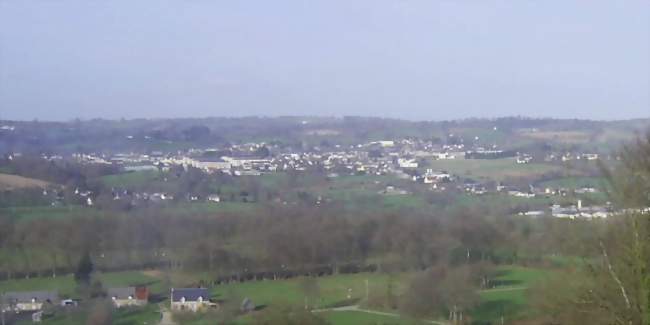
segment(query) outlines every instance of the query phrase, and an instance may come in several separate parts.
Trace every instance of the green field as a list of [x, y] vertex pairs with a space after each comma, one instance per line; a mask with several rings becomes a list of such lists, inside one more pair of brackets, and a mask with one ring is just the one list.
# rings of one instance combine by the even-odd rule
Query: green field
[[586, 187], [591, 187], [602, 190], [609, 189], [610, 186], [606, 178], [602, 177], [566, 177], [542, 182], [537, 186], [544, 188], [548, 187], [551, 188], [561, 188], [574, 189]]
[[396, 317], [372, 314], [359, 311], [335, 311], [331, 312], [327, 312], [322, 314], [323, 317], [332, 324], [337, 325], [378, 325], [401, 324], [418, 324], [418, 322], [412, 320], [408, 320], [400, 317]]
[[529, 311], [528, 306], [527, 288], [550, 274], [548, 270], [522, 267], [503, 267], [499, 269], [499, 275], [494, 279], [501, 285], [491, 289], [480, 291], [481, 303], [470, 313], [474, 320], [500, 322], [502, 315], [505, 320], [513, 320], [526, 316]]
[[185, 202], [176, 204], [172, 204], [164, 208], [164, 212], [180, 216], [187, 215], [205, 214], [216, 213], [237, 213], [248, 214], [262, 210], [262, 205], [255, 203], [236, 202], [227, 201], [218, 203], [208, 202]]
[[[376, 290], [385, 291], [388, 275], [376, 273], [361, 273], [322, 277], [317, 279], [320, 295], [316, 302], [311, 305], [315, 308], [326, 308], [334, 305], [343, 304], [347, 301], [358, 301], [365, 298], [366, 291], [366, 280], [368, 280], [368, 287], [370, 295]], [[246, 282], [223, 285], [213, 288], [212, 292], [215, 298], [222, 298], [232, 294], [242, 297], [249, 297], [256, 305], [270, 305], [274, 303], [282, 303], [292, 305], [303, 304], [305, 295], [302, 290], [301, 283], [304, 278], [296, 278], [285, 280]], [[402, 282], [397, 281], [398, 288]], [[349, 294], [352, 299], [347, 299]]]
[[115, 187], [125, 187], [130, 188], [152, 183], [161, 180], [161, 173], [158, 171], [137, 171], [105, 176], [101, 177], [101, 179], [106, 186]]
[[431, 168], [435, 170], [447, 171], [452, 174], [481, 181], [493, 180], [494, 181], [501, 181], [513, 178], [536, 178], [552, 172], [561, 172], [565, 171], [563, 167], [555, 165], [545, 164], [517, 164], [514, 158], [506, 158], [504, 159], [464, 159], [442, 160], [430, 160], [426, 168]]
[[95, 214], [99, 213], [97, 210], [77, 205], [70, 205], [68, 206], [56, 207], [48, 206], [18, 207], [0, 208], [0, 212], [21, 220], [30, 220], [44, 218], [65, 218], [79, 216], [84, 216], [91, 212]]
[[[502, 315], [507, 320], [517, 319], [527, 315], [527, 288], [549, 274], [548, 270], [522, 267], [500, 267], [494, 280], [497, 286], [480, 292], [481, 302], [470, 314], [474, 320], [485, 321], [499, 321]], [[366, 279], [368, 284], [368, 293], [385, 292], [389, 279], [389, 275], [378, 273], [361, 273], [359, 274], [347, 274], [317, 278], [319, 291], [318, 298], [309, 302], [310, 308], [322, 309], [363, 303], [366, 295]], [[221, 299], [249, 297], [257, 306], [272, 306], [280, 304], [302, 306], [305, 300], [305, 294], [302, 288], [304, 278], [287, 279], [289, 280], [243, 282], [217, 286], [211, 290], [213, 298]], [[40, 278], [24, 279], [0, 282], [0, 291], [56, 290], [64, 297], [76, 297], [74, 280], [70, 275], [55, 278]], [[114, 287], [147, 284], [153, 294], [166, 295], [167, 289], [158, 277], [146, 272], [131, 271], [100, 274], [99, 276], [105, 287]], [[414, 320], [386, 315], [378, 315], [355, 310], [322, 312], [322, 316], [334, 324], [411, 324]], [[157, 306], [150, 304], [145, 310], [119, 310], [115, 316], [116, 324], [142, 324], [142, 322], [158, 319], [159, 315]], [[58, 316], [43, 323], [50, 325], [75, 324], [86, 316], [72, 313], [66, 316]], [[400, 274], [393, 277], [394, 291], [398, 295], [404, 292], [410, 274]], [[251, 317], [246, 317], [239, 320], [244, 323]]]

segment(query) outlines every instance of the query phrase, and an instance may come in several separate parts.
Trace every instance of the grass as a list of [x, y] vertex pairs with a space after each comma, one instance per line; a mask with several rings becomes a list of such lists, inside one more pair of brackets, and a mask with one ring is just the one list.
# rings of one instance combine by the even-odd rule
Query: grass
[[580, 144], [589, 142], [592, 133], [584, 131], [539, 131], [535, 132], [520, 132], [521, 136], [529, 137], [538, 140], [551, 141], [559, 143], [576, 144]]
[[87, 215], [90, 212], [97, 214], [97, 210], [78, 205], [71, 205], [67, 206], [56, 207], [48, 206], [40, 206], [20, 207], [0, 208], [0, 211], [23, 221], [44, 218], [61, 218], [81, 216]]
[[0, 173], [0, 189], [22, 188], [37, 187], [46, 187], [51, 184], [45, 181], [32, 178], [22, 177], [22, 176]]
[[[470, 313], [474, 320], [484, 322], [498, 322], [503, 315], [505, 320], [519, 319], [526, 316], [530, 311], [528, 305], [526, 288], [548, 275], [551, 270], [514, 266], [499, 267], [493, 282], [495, 288], [480, 291], [481, 303]], [[361, 273], [357, 274], [346, 274], [317, 278], [319, 290], [319, 299], [310, 303], [312, 308], [327, 308], [340, 305], [351, 304], [364, 300], [366, 293], [366, 280], [368, 280], [369, 293], [386, 291], [389, 275], [378, 273]], [[287, 304], [301, 306], [304, 302], [305, 295], [302, 289], [303, 277], [284, 280], [235, 283], [214, 287], [211, 291], [214, 298], [225, 299], [229, 297], [250, 298], [257, 306], [272, 306], [276, 304]], [[0, 291], [57, 290], [61, 296], [75, 297], [75, 283], [71, 275], [55, 278], [40, 278], [24, 279], [0, 282]], [[152, 294], [165, 295], [167, 290], [157, 276], [149, 272], [130, 271], [98, 274], [105, 287], [116, 287], [140, 284], [148, 284]], [[357, 311], [333, 311], [323, 313], [324, 317], [333, 324], [403, 324], [412, 322], [405, 318], [370, 314]], [[115, 315], [115, 324], [141, 324], [145, 322], [158, 320], [159, 315], [156, 307], [151, 305], [143, 310], [119, 310]], [[75, 317], [82, 319], [83, 315], [72, 314], [65, 316], [58, 316], [43, 323], [48, 325], [77, 324]], [[394, 278], [395, 291], [398, 295], [405, 290], [409, 274], [403, 273]], [[248, 323], [242, 318], [242, 323]]]
[[125, 187], [130, 188], [139, 186], [153, 182], [160, 178], [160, 171], [148, 170], [146, 171], [137, 171], [105, 176], [101, 177], [104, 184], [111, 187]]
[[328, 312], [323, 314], [324, 318], [332, 324], [335, 325], [380, 325], [397, 324], [412, 323], [404, 318], [372, 314], [356, 311], [339, 311], [337, 312]]
[[591, 187], [599, 189], [607, 189], [609, 185], [604, 177], [565, 177], [563, 178], [555, 179], [548, 181], [543, 182], [539, 184], [540, 187], [559, 188], [565, 188], [574, 189], [586, 187]]
[[503, 159], [465, 159], [443, 160], [431, 160], [427, 167], [436, 170], [446, 171], [452, 174], [468, 178], [479, 180], [488, 180], [501, 181], [513, 178], [536, 178], [548, 173], [565, 171], [563, 167], [549, 164], [517, 164], [514, 158], [507, 158]]
[[217, 203], [209, 202], [188, 202], [170, 205], [171, 206], [165, 208], [165, 212], [174, 214], [187, 215], [205, 214], [222, 212], [220, 213], [245, 213], [249, 214], [261, 210], [261, 205], [254, 203], [248, 203], [236, 201], [226, 201]]
[[471, 313], [474, 320], [485, 322], [499, 322], [502, 316], [506, 320], [511, 320], [518, 319], [525, 316], [530, 312], [528, 303], [527, 290], [531, 285], [549, 275], [549, 270], [542, 269], [512, 266], [498, 268], [497, 276], [494, 281], [498, 286], [493, 289], [484, 290], [480, 292], [481, 302]]
[[[237, 283], [219, 286], [214, 288], [212, 292], [215, 297], [222, 298], [232, 294], [242, 297], [249, 297], [256, 305], [268, 305], [280, 302], [292, 305], [303, 304], [305, 296], [301, 288], [301, 282], [305, 278], [294, 278], [294, 279], [271, 281], [264, 281]], [[365, 280], [368, 280], [368, 287], [370, 292], [377, 290], [385, 290], [386, 284], [388, 279], [387, 275], [376, 273], [360, 273], [358, 274], [350, 274], [340, 275], [318, 278], [318, 285], [320, 289], [320, 297], [313, 307], [320, 308], [325, 308], [341, 302], [348, 301], [348, 293], [352, 300], [365, 298], [366, 290]]]
[[484, 322], [499, 322], [502, 316], [506, 320], [511, 320], [518, 319], [526, 314], [527, 301], [526, 290], [511, 290], [509, 291], [488, 291], [480, 293], [481, 303], [470, 313], [474, 320]]

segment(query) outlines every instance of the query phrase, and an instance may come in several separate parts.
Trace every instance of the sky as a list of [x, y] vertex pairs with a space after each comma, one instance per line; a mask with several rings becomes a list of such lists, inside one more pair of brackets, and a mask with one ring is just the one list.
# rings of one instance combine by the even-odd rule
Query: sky
[[650, 117], [650, 0], [571, 0], [353, 0], [255, 1], [239, 0], [0, 0], [0, 119], [39, 120], [200, 117], [265, 115], [374, 116], [418, 120], [442, 120], [473, 117], [514, 116], [607, 119]]

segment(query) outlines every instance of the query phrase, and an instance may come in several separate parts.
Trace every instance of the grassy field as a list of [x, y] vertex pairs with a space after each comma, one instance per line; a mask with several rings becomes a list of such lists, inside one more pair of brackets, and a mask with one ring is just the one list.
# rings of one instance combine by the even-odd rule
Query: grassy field
[[527, 315], [529, 311], [528, 306], [528, 298], [527, 288], [550, 274], [548, 270], [522, 267], [503, 267], [499, 269], [499, 274], [495, 279], [495, 283], [499, 285], [492, 289], [480, 291], [481, 303], [470, 313], [474, 320], [494, 322], [499, 322], [502, 316], [507, 321], [521, 318]]
[[[505, 320], [518, 319], [528, 314], [526, 288], [549, 274], [548, 270], [522, 267], [500, 267], [494, 282], [495, 288], [480, 291], [481, 303], [470, 314], [475, 321], [499, 321], [503, 315]], [[319, 298], [309, 303], [312, 308], [326, 308], [359, 303], [365, 300], [367, 279], [369, 294], [386, 291], [389, 275], [378, 273], [362, 273], [358, 274], [347, 274], [318, 278]], [[248, 296], [257, 306], [269, 306], [283, 304], [303, 306], [305, 297], [302, 287], [304, 277], [285, 280], [236, 283], [214, 287], [211, 291], [213, 298], [222, 299], [233, 297], [240, 299]], [[75, 297], [75, 283], [71, 275], [57, 278], [35, 278], [0, 282], [0, 291], [56, 290], [64, 297]], [[143, 284], [148, 285], [153, 294], [166, 295], [167, 289], [155, 272], [142, 272], [134, 271], [109, 273], [98, 275], [105, 287], [116, 287]], [[415, 322], [406, 318], [371, 314], [354, 310], [322, 312], [322, 316], [333, 324], [411, 324]], [[151, 304], [143, 310], [120, 310], [115, 315], [115, 324], [140, 324], [158, 319], [159, 315], [156, 305]], [[64, 316], [60, 315], [43, 323], [48, 325], [71, 324], [82, 324], [81, 320], [87, 316], [74, 314]], [[394, 290], [397, 295], [404, 292], [410, 274], [400, 274], [393, 277]], [[241, 323], [246, 323], [250, 316], [239, 319]], [[197, 324], [206, 323], [201, 320]]]
[[159, 171], [150, 170], [148, 171], [140, 171], [128, 172], [119, 174], [103, 176], [102, 179], [105, 185], [115, 187], [132, 187], [137, 186], [155, 181], [159, 179], [161, 174]]
[[[221, 298], [233, 295], [250, 298], [258, 305], [269, 305], [275, 303], [281, 303], [293, 305], [304, 303], [304, 295], [301, 285], [304, 278], [293, 278], [295, 279], [272, 281], [264, 281], [237, 283], [215, 287], [212, 291], [214, 297]], [[388, 279], [388, 275], [376, 273], [362, 273], [358, 274], [349, 274], [318, 278], [318, 285], [321, 297], [312, 306], [316, 308], [324, 308], [350, 300], [360, 300], [364, 298], [366, 293], [366, 279], [368, 283], [368, 288], [371, 295], [374, 290], [385, 290]], [[402, 282], [398, 280], [396, 283], [399, 288]]]
[[41, 187], [41, 188], [46, 187], [51, 184], [48, 182], [36, 179], [23, 177], [22, 176], [0, 173], [0, 190], [20, 188]]
[[370, 210], [391, 210], [408, 208], [419, 209], [428, 209], [432, 206], [426, 202], [423, 197], [411, 194], [401, 195], [390, 195], [380, 194], [389, 184], [401, 189], [405, 182], [410, 184], [410, 181], [406, 181], [398, 179], [393, 176], [383, 175], [357, 175], [353, 176], [347, 175], [330, 179], [330, 181], [324, 186], [309, 188], [308, 190], [313, 192], [326, 198], [343, 202], [346, 208], [350, 210], [362, 209], [367, 211]]
[[108, 187], [126, 188], [138, 191], [148, 191], [169, 192], [173, 193], [177, 190], [178, 184], [172, 179], [165, 179], [164, 174], [158, 171], [152, 170], [147, 171], [137, 171], [105, 176], [98, 179]]
[[559, 143], [574, 144], [586, 143], [591, 139], [594, 134], [584, 131], [538, 131], [534, 132], [520, 132], [519, 134], [525, 137], [528, 137], [536, 140], [540, 140], [551, 141]]
[[[549, 271], [542, 269], [519, 267], [501, 267], [495, 280], [496, 288], [480, 291], [481, 303], [471, 313], [473, 319], [483, 321], [498, 321], [503, 314], [506, 320], [516, 319], [526, 315], [527, 311], [527, 287], [548, 275]], [[303, 304], [304, 296], [301, 286], [300, 278], [287, 280], [251, 282], [221, 286], [213, 289], [214, 296], [218, 298], [234, 294], [240, 297], [249, 297], [258, 305], [271, 305], [275, 303], [292, 304]], [[353, 301], [362, 301], [365, 297], [365, 280], [368, 279], [370, 295], [375, 290], [386, 290], [388, 275], [374, 274], [341, 275], [319, 278], [320, 299], [315, 307], [320, 308], [342, 304], [348, 301], [347, 296], [348, 288], [352, 289], [350, 294]], [[355, 311], [327, 312], [327, 318], [334, 324], [351, 324], [380, 322], [384, 324], [405, 323], [406, 319], [366, 314]], [[405, 291], [405, 283], [409, 276], [405, 273], [395, 277], [395, 292], [398, 294]]]
[[542, 182], [539, 185], [539, 187], [560, 188], [576, 189], [578, 188], [591, 187], [599, 189], [605, 189], [609, 187], [607, 180], [603, 177], [568, 177]]
[[505, 159], [465, 159], [443, 160], [431, 160], [425, 167], [448, 172], [463, 177], [484, 181], [490, 180], [501, 181], [511, 178], [535, 178], [551, 172], [560, 172], [564, 171], [564, 167], [547, 164], [517, 164], [514, 158], [507, 158]]
[[219, 203], [207, 202], [191, 202], [193, 203], [185, 202], [171, 205], [165, 208], [166, 213], [181, 215], [194, 215], [199, 214], [222, 213], [245, 213], [249, 214], [258, 211], [262, 210], [262, 205], [255, 203], [249, 203], [234, 201], [228, 201]]
[[378, 325], [401, 324], [420, 324], [415, 321], [406, 319], [405, 318], [388, 316], [372, 314], [358, 311], [338, 311], [336, 312], [327, 312], [322, 314], [323, 317], [332, 324], [337, 325]]
[[17, 207], [0, 208], [0, 211], [19, 220], [28, 220], [44, 218], [63, 218], [81, 216], [85, 216], [90, 213], [95, 214], [101, 213], [94, 209], [76, 205], [70, 205], [68, 206], [55, 207], [49, 206]]

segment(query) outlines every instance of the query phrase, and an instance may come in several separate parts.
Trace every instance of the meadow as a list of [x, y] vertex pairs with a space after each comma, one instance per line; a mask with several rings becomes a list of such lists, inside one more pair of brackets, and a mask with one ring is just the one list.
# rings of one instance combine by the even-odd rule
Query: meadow
[[[316, 298], [308, 300], [309, 308], [324, 310], [321, 315], [334, 325], [359, 324], [413, 324], [418, 322], [407, 317], [399, 317], [397, 311], [379, 309], [378, 314], [364, 312], [368, 307], [336, 309], [343, 306], [363, 306], [367, 295], [371, 296], [376, 292], [384, 293], [390, 280], [397, 296], [405, 292], [411, 273], [401, 273], [390, 275], [382, 273], [359, 273], [357, 274], [342, 274], [317, 278], [318, 294]], [[507, 321], [523, 317], [529, 312], [527, 290], [532, 285], [552, 272], [544, 269], [510, 266], [498, 267], [494, 288], [479, 291], [481, 299], [480, 304], [470, 312], [472, 319], [479, 321], [498, 321], [503, 316]], [[284, 305], [304, 306], [306, 293], [303, 288], [305, 278], [299, 277], [290, 279], [278, 280], [254, 281], [221, 285], [211, 288], [212, 299], [220, 300], [250, 298], [256, 305], [262, 308]], [[162, 299], [167, 296], [168, 289], [161, 279], [161, 273], [150, 271], [129, 271], [97, 274], [105, 287], [120, 287], [136, 285], [148, 285], [152, 293]], [[33, 278], [0, 282], [0, 292], [40, 290], [57, 290], [62, 297], [77, 297], [74, 279], [70, 275], [53, 278]], [[118, 310], [115, 315], [115, 324], [141, 324], [159, 319], [158, 305], [150, 303], [146, 308]], [[47, 325], [82, 324], [85, 316], [78, 313], [71, 313], [57, 316], [42, 323]], [[239, 317], [238, 323], [246, 324], [250, 322], [251, 316]], [[196, 319], [189, 324], [204, 324], [205, 320]]]
[[550, 173], [558, 173], [566, 171], [562, 166], [556, 165], [536, 163], [526, 164], [517, 164], [514, 158], [505, 158], [503, 159], [464, 159], [442, 160], [429, 160], [425, 167], [433, 169], [437, 171], [445, 171], [459, 176], [482, 181], [502, 181], [513, 178], [520, 178], [535, 179]]
[[41, 187], [40, 188], [47, 187], [50, 183], [40, 180], [32, 178], [22, 177], [22, 176], [0, 173], [0, 190], [16, 188]]

